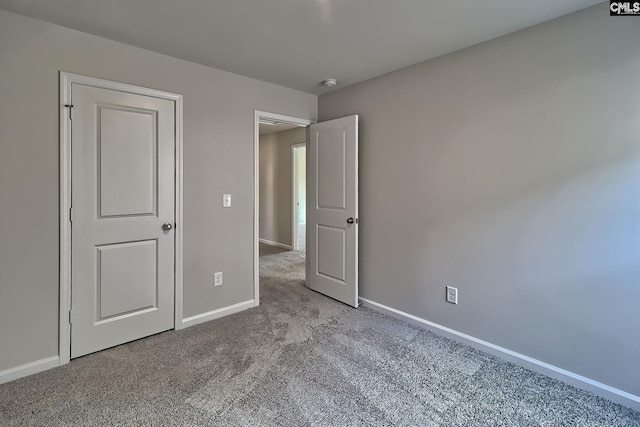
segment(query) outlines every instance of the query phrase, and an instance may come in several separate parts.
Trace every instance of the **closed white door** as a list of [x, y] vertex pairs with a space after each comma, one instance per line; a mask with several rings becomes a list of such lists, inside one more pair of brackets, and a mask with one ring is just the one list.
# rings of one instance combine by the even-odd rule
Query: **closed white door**
[[307, 287], [354, 307], [358, 305], [358, 115], [347, 117], [311, 125], [310, 130], [308, 156], [308, 176], [307, 187], [309, 202], [307, 213]]
[[174, 294], [175, 148], [175, 105], [173, 101], [77, 84], [72, 84], [72, 197], [71, 358], [76, 357], [174, 328]]

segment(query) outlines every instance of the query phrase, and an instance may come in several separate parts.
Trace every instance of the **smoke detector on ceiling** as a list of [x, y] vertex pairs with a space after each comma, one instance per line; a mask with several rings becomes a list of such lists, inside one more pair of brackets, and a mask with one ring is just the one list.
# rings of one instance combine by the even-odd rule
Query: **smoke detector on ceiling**
[[326, 87], [329, 88], [336, 86], [338, 82], [337, 81], [336, 79], [326, 79], [322, 81], [321, 84]]

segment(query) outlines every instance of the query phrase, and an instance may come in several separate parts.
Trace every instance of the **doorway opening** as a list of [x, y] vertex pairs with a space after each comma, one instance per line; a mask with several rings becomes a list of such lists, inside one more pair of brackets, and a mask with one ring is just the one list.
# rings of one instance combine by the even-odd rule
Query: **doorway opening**
[[293, 250], [306, 251], [306, 208], [307, 204], [306, 189], [306, 143], [296, 144], [292, 146], [292, 205], [293, 209], [292, 216], [292, 242]]
[[[309, 120], [259, 111], [254, 111], [254, 118], [254, 289], [254, 305], [259, 306], [261, 276], [271, 282], [274, 271], [290, 275], [300, 270], [296, 279], [310, 289], [357, 308], [358, 303], [358, 116], [354, 115], [312, 124]], [[293, 240], [297, 233], [293, 228], [296, 215], [301, 215], [294, 210], [293, 203], [295, 197], [293, 173], [293, 145], [300, 144], [302, 138], [307, 147], [306, 162], [305, 252], [293, 250], [299, 242]], [[289, 262], [274, 262], [264, 252], [268, 248], [275, 251], [284, 250], [279, 254]], [[293, 128], [280, 132], [282, 137], [269, 137], [268, 130], [281, 125]], [[267, 244], [262, 248], [265, 259], [263, 270], [260, 260], [260, 243]], [[265, 143], [267, 139], [271, 140], [272, 148]], [[265, 136], [261, 142], [261, 127]], [[285, 154], [280, 155], [283, 144]], [[292, 136], [297, 129], [299, 135]], [[269, 196], [269, 191], [277, 196]], [[295, 226], [300, 226], [299, 218]]]
[[261, 262], [273, 262], [276, 256], [304, 258], [306, 246], [306, 155], [307, 127], [311, 124], [310, 120], [255, 110], [254, 160], [255, 182], [255, 213], [254, 232], [255, 238], [254, 261], [254, 292], [255, 306], [259, 305], [260, 290], [259, 286]]

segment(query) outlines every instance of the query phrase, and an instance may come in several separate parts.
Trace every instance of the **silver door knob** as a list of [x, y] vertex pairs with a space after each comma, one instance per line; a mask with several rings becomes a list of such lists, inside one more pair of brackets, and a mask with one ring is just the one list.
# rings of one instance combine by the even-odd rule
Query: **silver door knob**
[[172, 224], [168, 223], [164, 223], [162, 226], [163, 231], [168, 231], [172, 229], [173, 228]]

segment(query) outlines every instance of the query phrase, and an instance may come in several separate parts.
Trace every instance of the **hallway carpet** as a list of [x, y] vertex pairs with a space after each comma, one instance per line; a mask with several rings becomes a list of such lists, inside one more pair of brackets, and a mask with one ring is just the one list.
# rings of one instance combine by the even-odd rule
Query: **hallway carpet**
[[276, 254], [284, 252], [291, 250], [272, 245], [266, 243], [260, 242], [259, 245], [259, 256], [261, 257], [263, 256]]
[[304, 257], [295, 251], [261, 257], [261, 306], [244, 312], [179, 331], [171, 331], [74, 360], [71, 364], [0, 386], [0, 425], [157, 425], [288, 426], [630, 426], [640, 426], [640, 413], [370, 310], [351, 308], [304, 288]]

